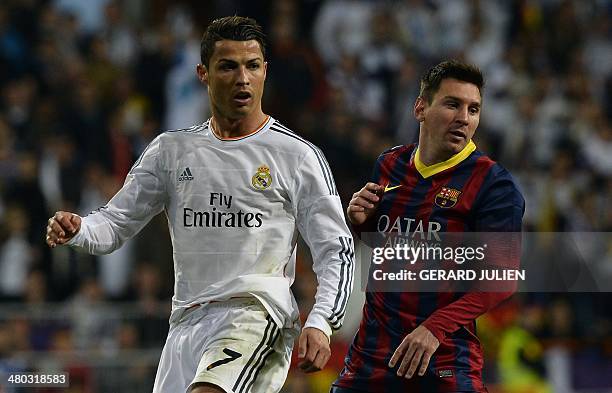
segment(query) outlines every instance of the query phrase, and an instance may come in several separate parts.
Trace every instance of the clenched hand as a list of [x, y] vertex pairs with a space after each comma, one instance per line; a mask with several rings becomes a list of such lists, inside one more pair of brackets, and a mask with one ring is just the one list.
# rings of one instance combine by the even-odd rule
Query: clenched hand
[[354, 194], [347, 208], [347, 215], [350, 222], [355, 225], [361, 225], [369, 218], [376, 209], [380, 200], [380, 196], [383, 191], [383, 187], [375, 183], [369, 182], [364, 187]]
[[48, 220], [46, 239], [48, 246], [52, 248], [64, 244], [74, 237], [80, 229], [81, 225], [81, 217], [73, 213], [62, 211], [57, 211], [55, 215]]

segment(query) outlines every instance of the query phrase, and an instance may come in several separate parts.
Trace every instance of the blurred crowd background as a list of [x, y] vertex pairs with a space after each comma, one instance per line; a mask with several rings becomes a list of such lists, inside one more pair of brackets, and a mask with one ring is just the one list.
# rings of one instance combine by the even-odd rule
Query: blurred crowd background
[[[236, 14], [255, 17], [268, 33], [268, 71], [263, 110], [321, 147], [330, 162], [344, 205], [369, 177], [376, 156], [387, 147], [417, 141], [418, 125], [411, 114], [420, 76], [430, 66], [449, 56], [478, 64], [486, 75], [483, 110], [475, 144], [510, 170], [519, 182], [526, 200], [525, 231], [574, 232], [609, 232], [612, 228], [612, 3], [608, 0], [415, 0], [393, 1], [339, 0], [198, 1], [134, 0], [3, 0], [0, 4], [0, 330], [0, 372], [31, 370], [71, 372], [71, 392], [150, 392], [167, 329], [173, 281], [171, 248], [165, 218], [159, 215], [138, 237], [110, 256], [92, 257], [61, 247], [51, 251], [44, 244], [46, 221], [57, 209], [73, 211], [83, 215], [103, 205], [119, 189], [128, 170], [149, 142], [163, 130], [181, 128], [205, 121], [209, 117], [207, 92], [195, 77], [201, 34], [212, 18]], [[523, 292], [479, 320], [479, 331], [486, 350], [485, 378], [491, 392], [612, 392], [612, 296], [608, 293], [539, 294]], [[359, 284], [345, 329], [333, 339], [333, 357], [327, 370], [308, 377], [293, 368], [284, 391], [292, 393], [326, 392], [339, 370], [361, 313]], [[310, 310], [315, 284], [307, 251], [301, 246], [295, 292], [304, 314]], [[612, 267], [611, 243], [605, 262]], [[4, 385], [0, 391], [20, 391]]]

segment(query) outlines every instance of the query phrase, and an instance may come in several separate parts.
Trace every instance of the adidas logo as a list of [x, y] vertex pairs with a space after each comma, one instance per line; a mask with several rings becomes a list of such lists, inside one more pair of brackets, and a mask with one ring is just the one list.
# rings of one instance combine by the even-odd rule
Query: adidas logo
[[193, 180], [194, 178], [188, 166], [185, 169], [179, 177], [178, 180], [179, 182], [189, 180]]

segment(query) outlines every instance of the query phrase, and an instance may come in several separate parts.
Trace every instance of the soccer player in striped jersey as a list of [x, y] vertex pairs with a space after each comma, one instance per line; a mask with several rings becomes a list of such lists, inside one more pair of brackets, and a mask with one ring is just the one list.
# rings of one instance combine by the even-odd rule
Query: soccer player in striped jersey
[[[234, 16], [213, 20], [204, 34], [201, 44], [202, 63], [197, 66], [197, 76], [208, 89], [212, 112], [210, 121], [185, 129], [166, 132], [154, 139], [131, 169], [122, 188], [105, 206], [85, 217], [67, 212], [57, 212], [49, 221], [46, 240], [50, 247], [66, 244], [94, 254], [110, 253], [136, 234], [154, 216], [164, 210], [167, 217], [174, 251], [175, 283], [169, 334], [160, 360], [153, 392], [278, 392], [284, 384], [295, 338], [299, 335], [300, 366], [306, 373], [321, 370], [330, 358], [329, 340], [333, 330], [340, 328], [353, 279], [354, 263], [353, 244], [331, 171], [321, 150], [262, 111], [261, 102], [267, 69], [263, 31], [253, 19]], [[298, 308], [290, 288], [295, 278], [295, 251], [298, 232], [309, 245], [318, 282], [315, 303], [300, 334]]]
[[[382, 153], [376, 163], [372, 180], [353, 196], [347, 209], [349, 220], [357, 233], [371, 232], [389, 235], [390, 232], [413, 233], [441, 232], [520, 232], [524, 207], [524, 200], [509, 172], [478, 150], [472, 139], [479, 123], [484, 81], [481, 72], [474, 66], [454, 61], [445, 61], [431, 68], [421, 80], [420, 94], [414, 105], [414, 115], [421, 125], [418, 144], [399, 146]], [[482, 380], [483, 354], [476, 332], [475, 319], [511, 295], [515, 287], [500, 292], [482, 291], [460, 292], [385, 292], [367, 291], [362, 321], [345, 361], [345, 367], [331, 389], [333, 393], [376, 392], [487, 392]], [[518, 257], [510, 257], [509, 265], [518, 263]]]

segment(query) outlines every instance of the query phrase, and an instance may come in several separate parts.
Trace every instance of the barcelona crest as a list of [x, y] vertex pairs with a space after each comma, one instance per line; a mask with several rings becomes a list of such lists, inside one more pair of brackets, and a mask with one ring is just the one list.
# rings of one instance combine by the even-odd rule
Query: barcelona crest
[[251, 182], [253, 187], [258, 190], [263, 190], [269, 188], [272, 183], [272, 177], [270, 173], [270, 168], [266, 165], [261, 165], [257, 170], [254, 176], [252, 177]]
[[461, 191], [452, 188], [442, 187], [441, 191], [435, 196], [435, 204], [442, 208], [449, 208], [454, 207], [461, 193]]

